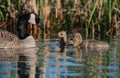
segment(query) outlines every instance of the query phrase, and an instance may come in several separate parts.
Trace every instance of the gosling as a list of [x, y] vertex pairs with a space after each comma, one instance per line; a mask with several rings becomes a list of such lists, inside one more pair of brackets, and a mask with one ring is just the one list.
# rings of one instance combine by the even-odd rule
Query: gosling
[[60, 31], [59, 33], [58, 31], [58, 36], [60, 39], [59, 44], [61, 45], [59, 46], [61, 50], [60, 52], [62, 52], [65, 48], [67, 46], [73, 44], [73, 42], [70, 37], [69, 39], [65, 31]]
[[73, 40], [73, 46], [76, 48], [85, 49], [83, 50], [92, 51], [97, 51], [104, 50], [108, 50], [109, 46], [110, 45], [106, 42], [94, 40], [89, 39], [87, 40], [82, 40], [82, 37], [80, 33], [74, 33]]

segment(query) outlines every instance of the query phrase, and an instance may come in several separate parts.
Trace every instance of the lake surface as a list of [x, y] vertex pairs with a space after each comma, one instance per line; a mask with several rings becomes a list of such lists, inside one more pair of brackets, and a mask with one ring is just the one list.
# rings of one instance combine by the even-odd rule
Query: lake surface
[[0, 78], [119, 78], [120, 76], [120, 41], [119, 39], [117, 40], [111, 40], [110, 43], [110, 48], [106, 51], [90, 51], [92, 52], [87, 51], [77, 50], [70, 46], [66, 48], [65, 52], [62, 53], [58, 52], [59, 47], [57, 47], [58, 45], [58, 40], [51, 40], [40, 44], [40, 48], [38, 49], [33, 48], [29, 49], [0, 49]]

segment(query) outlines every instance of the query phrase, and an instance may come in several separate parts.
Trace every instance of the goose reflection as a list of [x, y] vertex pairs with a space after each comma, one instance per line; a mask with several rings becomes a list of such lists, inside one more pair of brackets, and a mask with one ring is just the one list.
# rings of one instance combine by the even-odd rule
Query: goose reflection
[[[4, 74], [4, 76], [8, 76], [6, 77], [10, 78], [14, 75], [10, 74], [14, 71], [11, 71], [15, 69], [15, 77], [18, 78], [36, 78], [40, 76], [37, 74], [36, 75], [36, 71], [38, 71], [37, 62], [37, 57], [36, 53], [38, 52], [38, 49], [34, 48], [28, 48], [26, 49], [0, 49], [0, 65], [4, 64], [2, 65], [5, 66], [3, 65], [8, 66], [6, 67], [1, 68], [7, 70], [5, 71], [0, 71], [0, 72], [5, 73], [9, 72], [9, 74]], [[10, 68], [7, 68], [8, 67]]]

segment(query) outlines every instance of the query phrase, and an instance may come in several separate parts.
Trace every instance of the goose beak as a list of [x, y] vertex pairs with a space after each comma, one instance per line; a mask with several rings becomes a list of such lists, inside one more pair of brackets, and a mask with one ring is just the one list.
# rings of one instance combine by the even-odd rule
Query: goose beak
[[37, 25], [40, 29], [44, 31], [44, 26], [39, 22]]

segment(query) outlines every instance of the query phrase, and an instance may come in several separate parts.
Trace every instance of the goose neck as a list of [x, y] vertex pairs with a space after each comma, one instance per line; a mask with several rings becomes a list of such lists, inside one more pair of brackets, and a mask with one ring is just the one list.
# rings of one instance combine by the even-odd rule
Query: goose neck
[[33, 37], [31, 36], [30, 36], [26, 37], [26, 38], [19, 41], [19, 46], [24, 48], [27, 47], [36, 47], [36, 43]]

